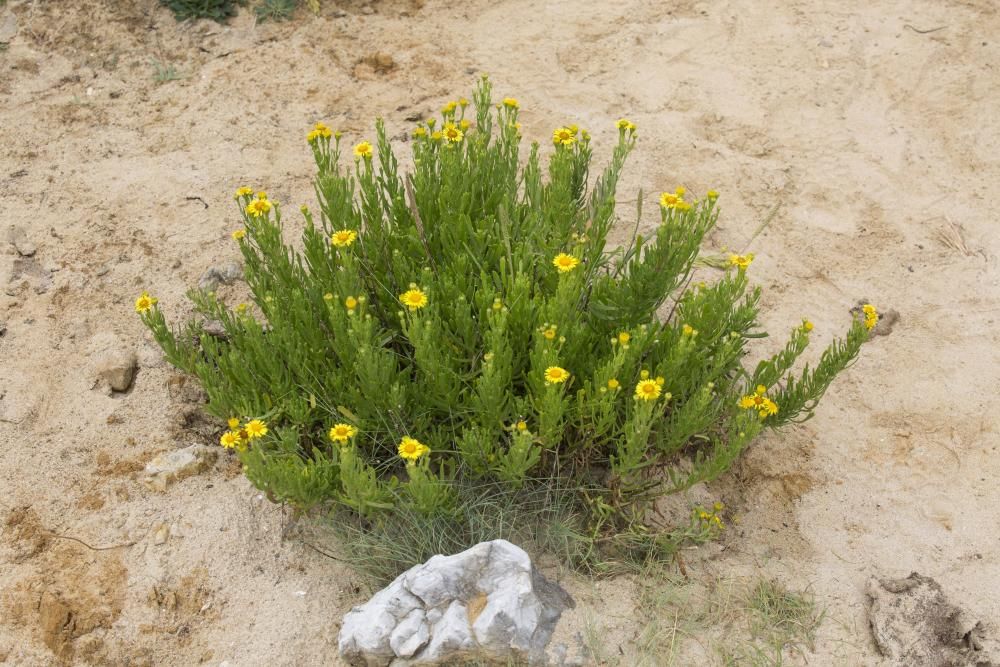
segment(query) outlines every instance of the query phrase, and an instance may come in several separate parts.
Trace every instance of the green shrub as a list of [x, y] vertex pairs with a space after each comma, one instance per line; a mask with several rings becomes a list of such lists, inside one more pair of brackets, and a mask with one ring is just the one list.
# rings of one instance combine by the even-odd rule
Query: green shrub
[[177, 21], [206, 18], [220, 22], [224, 22], [237, 13], [238, 7], [246, 4], [246, 0], [160, 0], [161, 4], [172, 11]]
[[341, 136], [320, 123], [308, 136], [316, 165], [317, 210], [305, 208], [301, 251], [283, 240], [283, 208], [264, 193], [241, 187], [236, 196], [245, 226], [235, 232], [254, 305], [226, 306], [211, 292], [189, 294], [203, 318], [217, 323], [211, 335], [196, 321], [174, 331], [153, 299], [144, 293], [135, 306], [172, 363], [199, 378], [209, 397], [207, 411], [232, 422], [221, 443], [236, 449], [249, 479], [272, 499], [307, 509], [321, 504], [358, 518], [363, 526], [385, 525], [402, 512], [448, 521], [467, 520], [467, 486], [492, 485], [515, 492], [554, 486], [572, 491], [586, 519], [583, 530], [596, 539], [642, 524], [650, 501], [724, 473], [761, 430], [808, 418], [833, 378], [853, 361], [878, 316], [853, 322], [843, 339], [833, 341], [814, 368], [790, 372], [810, 341], [810, 322], [796, 324], [783, 351], [747, 370], [742, 365], [750, 340], [766, 336], [757, 327], [759, 288], [748, 285], [752, 255], [734, 256], [716, 283], [690, 282], [702, 240], [717, 222], [717, 196], [690, 199], [682, 187], [660, 196], [660, 223], [648, 238], [638, 234], [622, 247], [608, 247], [606, 239], [616, 219], [616, 189], [625, 160], [637, 143], [634, 124], [618, 121], [618, 142], [604, 171], [591, 179], [591, 137], [574, 126], [556, 129], [546, 167], [537, 142], [522, 160], [518, 103], [509, 98], [494, 106], [485, 76], [474, 92], [474, 103], [452, 103], [413, 132], [413, 174], [402, 176], [382, 122], [376, 123], [376, 145], [361, 141], [343, 167]]

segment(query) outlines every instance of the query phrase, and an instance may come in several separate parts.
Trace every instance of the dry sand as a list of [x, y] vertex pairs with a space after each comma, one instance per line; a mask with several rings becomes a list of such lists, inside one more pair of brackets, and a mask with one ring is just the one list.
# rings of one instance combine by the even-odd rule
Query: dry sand
[[[719, 188], [724, 215], [712, 244], [740, 248], [776, 203], [782, 209], [754, 243], [753, 278], [765, 288], [763, 325], [779, 334], [809, 315], [819, 343], [844, 330], [859, 297], [901, 313], [890, 336], [876, 338], [832, 388], [812, 421], [760, 440], [733, 472], [701, 492], [725, 501], [738, 518], [720, 544], [689, 555], [688, 572], [695, 579], [771, 577], [814, 594], [827, 613], [808, 664], [880, 664], [866, 625], [864, 583], [871, 574], [905, 576], [913, 569], [937, 579], [954, 599], [983, 620], [1000, 619], [1000, 503], [997, 498], [1000, 360], [996, 201], [1000, 200], [1000, 16], [993, 0], [892, 1], [600, 2], [332, 3], [317, 18], [302, 12], [290, 23], [256, 25], [246, 9], [228, 27], [206, 22], [179, 25], [153, 0], [8, 0], [0, 14], [0, 154], [0, 325], [0, 614], [0, 662], [15, 665], [334, 665], [338, 618], [369, 593], [359, 577], [295, 539], [282, 539], [288, 516], [255, 493], [229, 459], [158, 494], [143, 487], [139, 471], [154, 454], [213, 437], [192, 399], [131, 310], [139, 290], [148, 288], [176, 318], [188, 312], [183, 296], [207, 267], [238, 258], [229, 236], [237, 221], [230, 193], [247, 182], [290, 204], [311, 201], [310, 158], [303, 137], [312, 122], [324, 120], [354, 139], [371, 135], [370, 118], [382, 114], [394, 136], [472, 85], [476, 72], [489, 71], [499, 92], [521, 99], [525, 136], [545, 141], [553, 126], [576, 121], [607, 147], [619, 115], [635, 120], [642, 136], [620, 199], [683, 184], [695, 192]], [[637, 638], [632, 579], [588, 583], [568, 578], [581, 606], [569, 620], [596, 628], [609, 655], [632, 655]], [[112, 397], [95, 388], [93, 367], [104, 350], [135, 350], [141, 367], [132, 390]], [[9, 224], [23, 229], [36, 254], [23, 258], [5, 239]], [[184, 78], [158, 85], [151, 61], [174, 66]]]

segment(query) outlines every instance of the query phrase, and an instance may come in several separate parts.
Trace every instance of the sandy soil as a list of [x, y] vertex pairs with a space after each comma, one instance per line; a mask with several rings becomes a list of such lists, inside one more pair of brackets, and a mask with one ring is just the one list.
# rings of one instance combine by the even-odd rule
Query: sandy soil
[[[712, 243], [741, 249], [771, 208], [782, 207], [767, 231], [753, 242], [755, 279], [766, 288], [764, 325], [780, 333], [807, 315], [815, 322], [817, 343], [845, 329], [854, 301], [864, 297], [901, 314], [890, 336], [877, 338], [828, 394], [814, 420], [758, 442], [734, 471], [701, 493], [726, 501], [738, 518], [721, 543], [688, 557], [694, 578], [770, 577], [813, 592], [827, 613], [809, 664], [880, 664], [866, 625], [864, 583], [870, 575], [906, 576], [913, 569], [937, 579], [955, 600], [983, 619], [1000, 619], [1000, 504], [996, 495], [1000, 365], [997, 202], [1000, 198], [1000, 17], [992, 0], [714, 2], [506, 2], [337, 4], [285, 24], [256, 24], [246, 10], [228, 26], [177, 23], [153, 0], [9, 0], [0, 13], [0, 211], [0, 531], [0, 662], [15, 665], [336, 665], [337, 620], [370, 592], [349, 570], [284, 534], [289, 518], [254, 492], [228, 458], [159, 494], [144, 487], [140, 470], [154, 454], [211, 438], [214, 426], [198, 417], [196, 393], [168, 367], [131, 309], [136, 293], [149, 288], [177, 318], [186, 312], [183, 294], [209, 266], [234, 260], [232, 190], [246, 183], [263, 187], [283, 203], [311, 202], [310, 159], [303, 137], [310, 124], [322, 119], [356, 139], [370, 134], [370, 118], [382, 114], [394, 135], [472, 85], [476, 72], [489, 71], [500, 92], [521, 99], [525, 135], [544, 140], [554, 126], [576, 121], [607, 147], [623, 114], [638, 123], [642, 137], [621, 199], [682, 184], [694, 191], [721, 189], [725, 218]], [[566, 578], [581, 607], [567, 621], [596, 627], [609, 655], [631, 655], [637, 640], [632, 579], [592, 583]], [[95, 386], [94, 365], [107, 354], [137, 353], [140, 369], [131, 391], [110, 396]], [[37, 252], [25, 258], [5, 239], [9, 225], [20, 227]], [[155, 83], [152, 61], [174, 66], [183, 79]]]

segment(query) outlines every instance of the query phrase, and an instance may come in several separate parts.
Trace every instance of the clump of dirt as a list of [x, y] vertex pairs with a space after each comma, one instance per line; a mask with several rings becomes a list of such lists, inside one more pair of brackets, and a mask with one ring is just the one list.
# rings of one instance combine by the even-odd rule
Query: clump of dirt
[[155, 634], [166, 633], [177, 637], [184, 643], [190, 640], [194, 624], [218, 619], [220, 610], [213, 605], [213, 590], [209, 585], [209, 574], [205, 568], [196, 568], [175, 583], [157, 583], [147, 593], [147, 603], [159, 612], [159, 617], [156, 623], [141, 626], [142, 632]]
[[49, 535], [41, 524], [37, 514], [30, 506], [20, 506], [10, 510], [4, 525], [4, 535], [14, 552], [12, 560], [15, 563], [20, 563], [34, 557], [43, 552], [49, 543]]
[[984, 626], [948, 600], [939, 584], [933, 579], [914, 572], [904, 579], [871, 579], [865, 590], [872, 601], [869, 613], [870, 623], [876, 644], [883, 655], [891, 659], [893, 665], [933, 665], [941, 667], [1000, 667], [1000, 642], [987, 637]]
[[[109, 630], [121, 614], [124, 603], [127, 571], [120, 557], [113, 553], [81, 554], [78, 546], [66, 546], [44, 552], [44, 561], [35, 573], [16, 583], [4, 596], [0, 604], [7, 619], [27, 627], [40, 642], [44, 643], [61, 662], [68, 664], [74, 660], [78, 641], [100, 629]], [[88, 654], [99, 652], [104, 640], [94, 635], [85, 642]]]

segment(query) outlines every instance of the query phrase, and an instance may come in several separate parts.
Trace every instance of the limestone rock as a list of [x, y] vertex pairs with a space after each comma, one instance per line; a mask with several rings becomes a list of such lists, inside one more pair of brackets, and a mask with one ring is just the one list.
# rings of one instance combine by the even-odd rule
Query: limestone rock
[[235, 261], [227, 264], [211, 267], [204, 272], [199, 281], [199, 288], [208, 291], [214, 291], [219, 286], [224, 284], [227, 285], [239, 279], [243, 276], [243, 271], [241, 265]]
[[866, 592], [871, 601], [869, 620], [877, 647], [893, 666], [932, 665], [943, 667], [1000, 667], [1000, 642], [987, 636], [985, 627], [947, 599], [938, 583], [931, 578], [912, 573], [905, 579], [872, 579], [867, 583]]
[[201, 472], [211, 465], [217, 459], [217, 449], [198, 444], [194, 444], [187, 447], [158, 455], [145, 466], [145, 482], [148, 487], [154, 490], [163, 491], [172, 483]]
[[137, 357], [134, 351], [113, 334], [99, 334], [90, 341], [91, 373], [94, 382], [93, 388], [102, 390], [108, 394], [127, 391], [133, 383], [138, 367]]
[[572, 598], [557, 584], [550, 582], [535, 569], [527, 553], [504, 539], [481, 543], [453, 556], [438, 555], [404, 573], [364, 604], [355, 608], [344, 617], [339, 637], [339, 652], [351, 665], [369, 667], [454, 664], [464, 659], [521, 660], [540, 665], [546, 662], [545, 652], [563, 610], [575, 606]]

